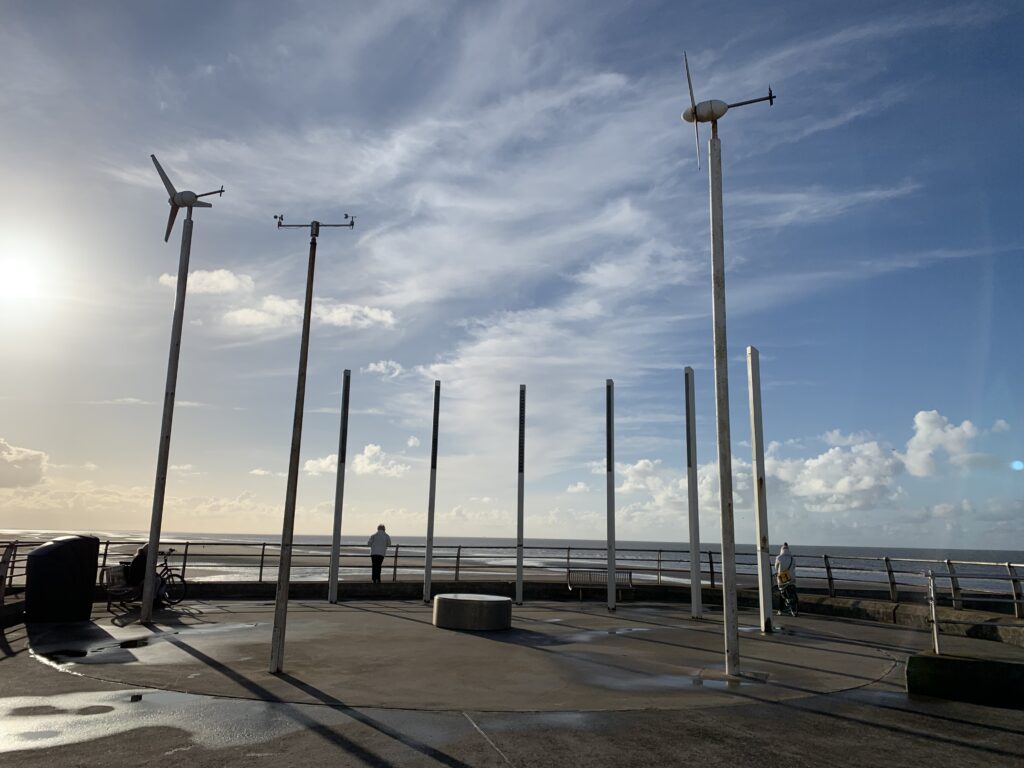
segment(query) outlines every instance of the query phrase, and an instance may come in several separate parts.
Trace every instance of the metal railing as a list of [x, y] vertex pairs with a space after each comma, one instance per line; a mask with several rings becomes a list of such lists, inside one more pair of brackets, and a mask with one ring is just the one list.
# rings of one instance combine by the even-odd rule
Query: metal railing
[[[936, 582], [936, 577], [932, 569], [921, 574], [927, 581], [927, 600], [929, 607], [929, 622], [931, 626], [934, 654], [941, 655], [940, 643], [941, 625], [980, 626], [1021, 626], [1018, 624], [993, 624], [992, 619], [976, 620], [964, 618], [965, 614], [959, 614], [960, 618], [939, 618], [938, 611], [940, 597]], [[1021, 610], [1024, 604], [1020, 597], [1019, 584], [1013, 576], [1014, 570], [1011, 566], [1010, 571], [1013, 588], [1011, 598], [995, 596], [981, 596], [973, 598], [976, 602], [1003, 605], [1012, 604], [1015, 619], [1022, 619]], [[962, 608], [962, 599], [957, 599], [955, 591], [951, 603], [954, 609]], [[950, 577], [956, 584], [955, 568], [951, 573]]]
[[[868, 556], [824, 552], [794, 554], [800, 591], [830, 595], [926, 603], [929, 587], [926, 571], [935, 572], [936, 596], [957, 608], [987, 605], [1012, 605], [1016, 618], [1024, 618], [1021, 582], [1024, 577], [1024, 564]], [[276, 582], [281, 546], [275, 542], [212, 541], [175, 541], [171, 565], [192, 582]], [[434, 544], [432, 574], [437, 580], [469, 581], [514, 580], [516, 553], [515, 545]], [[621, 548], [616, 549], [616, 569], [632, 570], [637, 586], [688, 586], [692, 575], [688, 548]], [[567, 582], [569, 570], [603, 568], [607, 566], [604, 546], [545, 546], [524, 546], [524, 579], [531, 581]], [[330, 543], [294, 544], [291, 571], [293, 581], [327, 581], [330, 558]], [[394, 545], [385, 562], [392, 581], [422, 581], [425, 545], [401, 543]], [[364, 545], [345, 544], [340, 549], [339, 571], [342, 581], [368, 581], [370, 573], [369, 549]], [[7, 590], [23, 588], [27, 555], [42, 542], [0, 542], [0, 547], [15, 545], [7, 575]], [[130, 560], [142, 541], [106, 540], [100, 544], [100, 568]], [[692, 573], [713, 589], [721, 584], [721, 556], [714, 550], [702, 550]], [[736, 555], [739, 587], [756, 588], [756, 553], [742, 551]]]

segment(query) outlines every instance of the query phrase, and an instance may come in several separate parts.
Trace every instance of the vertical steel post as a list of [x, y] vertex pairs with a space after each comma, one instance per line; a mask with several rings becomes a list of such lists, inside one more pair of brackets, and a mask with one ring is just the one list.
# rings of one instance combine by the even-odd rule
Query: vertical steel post
[[454, 579], [456, 582], [459, 581], [460, 570], [461, 566], [461, 555], [462, 545], [458, 545], [457, 550], [455, 568]]
[[517, 605], [522, 605], [523, 601], [524, 556], [524, 478], [525, 456], [525, 425], [526, 385], [520, 385], [519, 402], [519, 423], [517, 497], [517, 536], [515, 601]]
[[184, 580], [185, 578], [189, 554], [190, 542], [185, 542], [183, 554], [180, 574]]
[[720, 503], [721, 507], [723, 624], [726, 674], [733, 675], [740, 672], [739, 639], [737, 620], [736, 570], [731, 451], [728, 376], [728, 350], [726, 332], [726, 319], [721, 145], [717, 132], [717, 121], [712, 121], [712, 137], [709, 143], [709, 157], [713, 301], [714, 353]]
[[343, 375], [341, 415], [338, 456], [337, 461], [336, 491], [331, 549], [328, 599], [331, 604], [337, 603], [338, 581], [338, 576], [344, 491], [347, 454], [347, 444], [350, 386], [351, 371], [345, 368]]
[[930, 569], [927, 573], [928, 581], [928, 597], [930, 609], [930, 618], [932, 627], [933, 643], [933, 649], [935, 654], [940, 656], [939, 633], [936, 604], [937, 600], [937, 594], [933, 572]]
[[1011, 592], [1014, 602], [1014, 612], [1015, 618], [1019, 619], [1024, 618], [1024, 602], [1022, 602], [1020, 582], [1017, 575], [1014, 565], [1009, 562], [1005, 564], [1010, 581], [1011, 588]]
[[828, 593], [831, 598], [836, 596], [834, 581], [829, 556], [825, 553], [823, 556], [824, 565], [826, 573], [828, 588]]
[[615, 564], [616, 566], [615, 515], [614, 437], [614, 384], [612, 379], [606, 379], [606, 463], [607, 533], [606, 549], [607, 555], [607, 606], [609, 611], [615, 611], [616, 605]]
[[290, 573], [299, 466], [301, 446], [301, 438], [313, 292], [313, 285], [317, 239], [314, 233], [310, 241], [304, 310], [292, 435], [278, 574], [271, 656], [269, 671], [273, 674], [283, 672], [284, 650], [290, 580]]
[[957, 575], [952, 561], [947, 559], [945, 563], [949, 577], [952, 602], [953, 609], [962, 610], [963, 606], [961, 592]]
[[156, 588], [156, 569], [162, 522], [177, 378], [193, 225], [192, 208], [188, 206], [186, 218], [183, 225], [169, 355], [155, 485], [140, 617], [141, 622], [146, 623], [151, 621]]
[[[685, 394], [686, 430], [687, 493], [688, 499], [690, 592], [691, 618], [701, 619], [703, 612], [702, 601], [702, 585], [701, 572], [698, 489], [696, 442], [696, 426], [694, 372], [688, 365], [684, 370]], [[714, 583], [712, 574], [712, 588]]]
[[897, 585], [890, 558], [886, 555], [883, 559], [886, 569], [890, 592], [890, 599], [894, 604], [899, 602]]
[[258, 580], [261, 584], [263, 580], [263, 575], [265, 559], [266, 546], [267, 546], [265, 541], [262, 545], [261, 550], [260, 562], [259, 567]]
[[755, 347], [747, 346], [748, 387], [755, 490], [757, 561], [760, 619], [761, 632], [772, 632], [771, 559], [769, 549], [766, 492], [766, 486], [759, 353]]
[[428, 502], [428, 510], [427, 533], [424, 563], [423, 602], [429, 604], [431, 600], [432, 554], [433, 548], [436, 483], [439, 412], [440, 390], [441, 382], [435, 379], [434, 386], [433, 417], [433, 428], [431, 454], [430, 479]]

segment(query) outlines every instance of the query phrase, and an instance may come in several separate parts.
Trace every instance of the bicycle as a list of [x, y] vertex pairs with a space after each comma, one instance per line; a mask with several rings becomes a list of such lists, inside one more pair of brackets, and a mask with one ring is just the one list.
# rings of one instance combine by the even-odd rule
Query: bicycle
[[185, 598], [187, 591], [187, 583], [182, 575], [172, 570], [168, 563], [168, 557], [176, 551], [172, 547], [166, 551], [158, 551], [158, 555], [164, 558], [157, 572], [157, 576], [159, 580], [158, 599], [168, 605], [177, 605]]
[[[116, 602], [126, 609], [128, 602], [141, 602], [144, 586], [143, 582], [132, 584], [127, 583], [127, 573], [132, 561], [121, 561], [119, 565], [105, 568], [101, 575], [101, 583], [107, 593], [108, 601], [107, 606], [109, 610], [112, 603]], [[167, 558], [176, 551], [173, 547], [165, 551], [158, 550], [157, 554], [163, 558], [157, 569], [157, 586], [155, 602], [166, 606], [177, 605], [185, 598], [187, 591], [187, 583], [182, 575], [171, 569]]]

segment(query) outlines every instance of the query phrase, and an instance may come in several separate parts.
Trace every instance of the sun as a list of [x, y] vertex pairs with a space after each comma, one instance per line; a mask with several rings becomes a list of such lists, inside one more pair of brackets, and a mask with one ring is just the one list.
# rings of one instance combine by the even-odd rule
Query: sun
[[32, 302], [39, 298], [40, 294], [41, 280], [39, 271], [24, 259], [7, 258], [0, 256], [0, 302], [6, 303], [25, 302]]

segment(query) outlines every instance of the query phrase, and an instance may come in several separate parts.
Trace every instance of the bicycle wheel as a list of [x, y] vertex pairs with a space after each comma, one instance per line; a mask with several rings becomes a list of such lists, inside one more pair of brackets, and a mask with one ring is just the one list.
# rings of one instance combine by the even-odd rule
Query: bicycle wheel
[[163, 600], [169, 605], [175, 605], [181, 602], [185, 598], [187, 589], [187, 583], [181, 575], [174, 573], [169, 573], [164, 578]]

